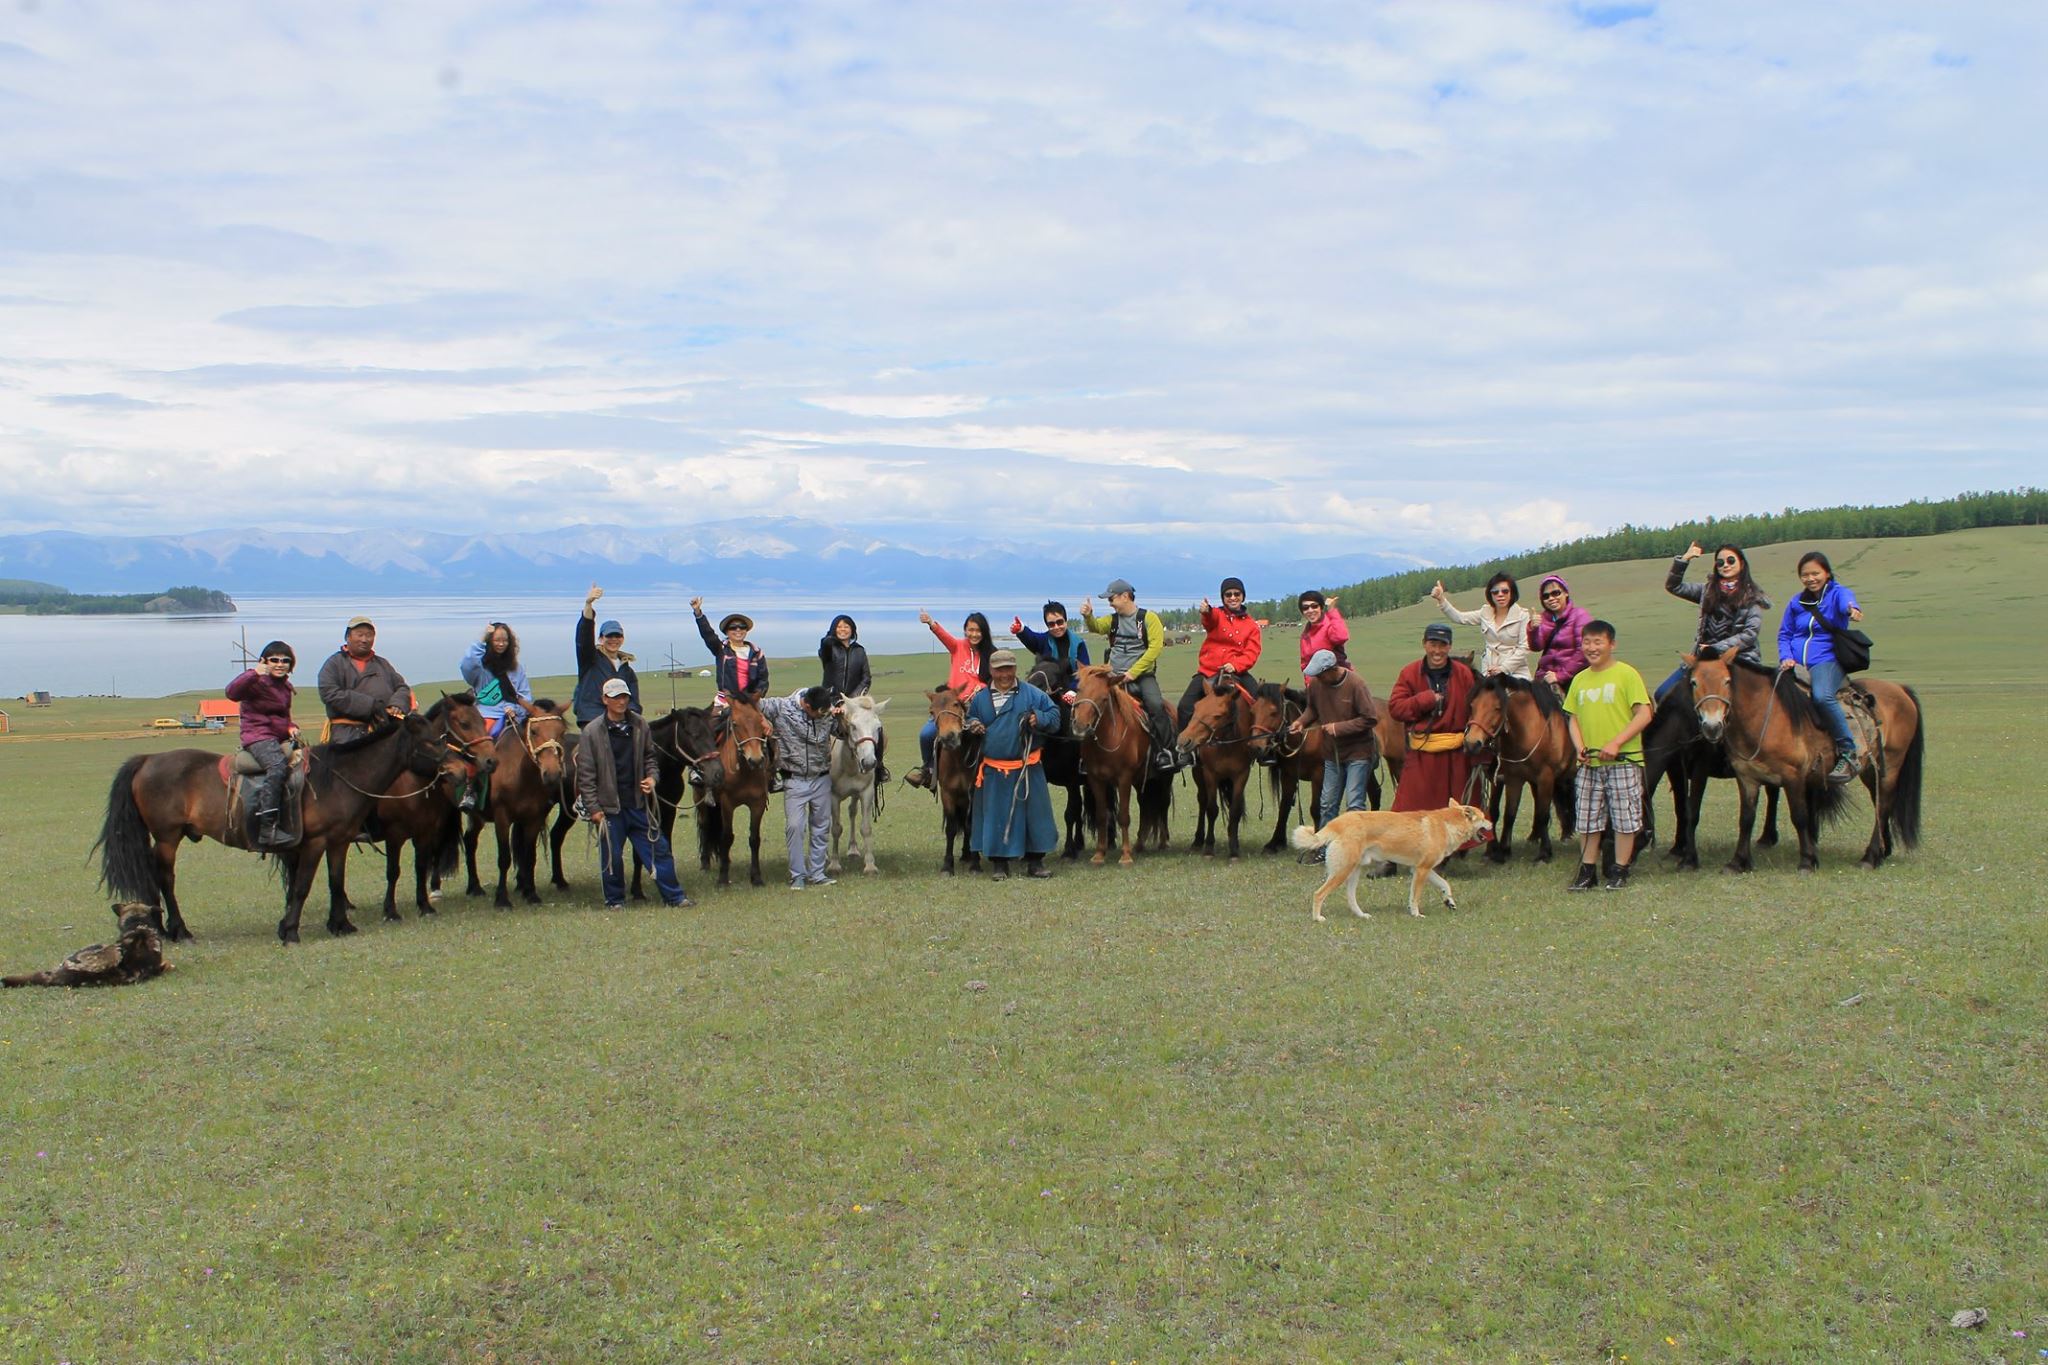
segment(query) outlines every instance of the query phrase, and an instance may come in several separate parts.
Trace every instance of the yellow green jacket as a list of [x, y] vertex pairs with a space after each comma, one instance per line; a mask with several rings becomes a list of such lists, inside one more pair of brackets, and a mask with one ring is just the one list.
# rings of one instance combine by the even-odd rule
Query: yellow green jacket
[[[1164, 647], [1164, 624], [1156, 611], [1142, 610], [1136, 614], [1141, 618], [1144, 633], [1145, 647], [1134, 663], [1125, 672], [1127, 677], [1136, 678], [1155, 671]], [[1083, 617], [1083, 625], [1089, 632], [1109, 637], [1114, 614], [1113, 610], [1101, 618], [1087, 612]]]

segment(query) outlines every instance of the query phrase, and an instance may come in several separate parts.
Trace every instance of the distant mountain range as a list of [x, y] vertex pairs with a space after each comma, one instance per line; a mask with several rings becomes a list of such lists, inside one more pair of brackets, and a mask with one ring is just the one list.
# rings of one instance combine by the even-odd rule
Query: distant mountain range
[[742, 588], [814, 595], [837, 592], [932, 594], [1017, 588], [1020, 582], [1058, 588], [1121, 576], [1139, 585], [1141, 598], [1162, 605], [1213, 591], [1224, 573], [1246, 578], [1254, 597], [1290, 594], [1302, 587], [1342, 584], [1417, 565], [1416, 557], [1362, 551], [1347, 555], [1293, 558], [1272, 548], [1207, 537], [1198, 545], [1077, 530], [1065, 538], [1014, 537], [924, 544], [915, 526], [854, 532], [800, 519], [759, 517], [658, 530], [583, 524], [544, 532], [468, 535], [432, 531], [288, 532], [235, 528], [180, 535], [114, 536], [55, 531], [0, 536], [0, 574], [57, 582], [74, 592], [158, 591], [166, 583], [196, 583], [234, 593], [320, 595], [371, 590], [394, 595], [484, 591], [577, 591], [593, 579], [617, 587], [721, 592]]

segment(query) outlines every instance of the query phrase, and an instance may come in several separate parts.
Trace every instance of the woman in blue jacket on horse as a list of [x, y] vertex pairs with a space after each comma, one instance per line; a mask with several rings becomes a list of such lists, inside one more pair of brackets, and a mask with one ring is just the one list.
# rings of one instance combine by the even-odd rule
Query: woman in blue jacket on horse
[[1808, 668], [1813, 699], [1825, 718], [1837, 752], [1837, 762], [1827, 777], [1832, 784], [1852, 781], [1858, 769], [1856, 744], [1837, 694], [1846, 684], [1846, 674], [1835, 653], [1833, 631], [1845, 631], [1863, 616], [1853, 592], [1835, 580], [1828, 557], [1818, 550], [1806, 553], [1797, 564], [1802, 592], [1787, 604], [1778, 636], [1779, 670], [1801, 665]]

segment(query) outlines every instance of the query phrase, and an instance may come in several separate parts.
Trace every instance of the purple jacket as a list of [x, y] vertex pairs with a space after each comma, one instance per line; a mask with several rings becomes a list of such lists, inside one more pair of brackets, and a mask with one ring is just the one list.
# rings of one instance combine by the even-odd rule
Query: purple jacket
[[[1589, 612], [1574, 601], [1559, 615], [1541, 609], [1531, 618], [1527, 632], [1529, 648], [1542, 651], [1534, 670], [1535, 677], [1541, 680], [1546, 672], [1555, 672], [1561, 682], [1566, 682], [1588, 666], [1580, 642], [1585, 627], [1592, 619]], [[1559, 575], [1545, 575], [1538, 586], [1539, 600], [1542, 584], [1554, 581], [1564, 588], [1569, 598], [1569, 584]]]
[[227, 684], [226, 696], [240, 704], [240, 740], [244, 747], [262, 740], [287, 741], [293, 726], [292, 705], [295, 689], [289, 681], [268, 676], [251, 669], [244, 672]]

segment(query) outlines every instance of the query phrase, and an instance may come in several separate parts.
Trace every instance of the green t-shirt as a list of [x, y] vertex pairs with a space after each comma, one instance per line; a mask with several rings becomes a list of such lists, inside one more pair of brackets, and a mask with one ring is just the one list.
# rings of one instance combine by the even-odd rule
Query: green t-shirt
[[[1577, 718], [1584, 747], [1597, 753], [1630, 724], [1635, 706], [1652, 704], [1641, 675], [1630, 665], [1615, 660], [1601, 670], [1584, 669], [1572, 679], [1563, 705], [1567, 713]], [[1621, 761], [1642, 763], [1643, 748], [1640, 734], [1621, 746]], [[1596, 767], [1601, 761], [1595, 757], [1591, 762]]]

